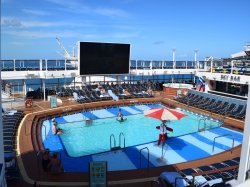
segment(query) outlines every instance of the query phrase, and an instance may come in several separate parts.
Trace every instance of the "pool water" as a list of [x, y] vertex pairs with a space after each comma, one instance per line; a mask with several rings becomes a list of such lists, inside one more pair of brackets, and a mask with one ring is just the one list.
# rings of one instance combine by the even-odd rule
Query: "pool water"
[[[147, 143], [152, 142], [158, 140], [159, 130], [155, 127], [161, 124], [161, 121], [153, 118], [146, 117], [141, 113], [140, 114], [128, 115], [126, 116], [127, 120], [123, 122], [116, 121], [116, 117], [112, 117], [100, 119], [93, 120], [93, 123], [90, 125], [86, 125], [85, 121], [67, 123], [59, 124], [59, 127], [63, 129], [63, 133], [59, 136], [67, 153], [71, 157], [79, 157], [83, 156], [90, 155], [102, 152], [110, 151], [110, 146], [124, 146], [124, 139], [125, 141], [125, 146], [128, 147]], [[198, 130], [199, 119], [197, 115], [185, 112], [188, 116], [185, 117], [180, 120], [176, 121], [171, 121], [166, 124], [170, 127], [174, 129], [173, 133], [169, 132], [168, 137], [175, 137], [195, 132]], [[207, 120], [207, 128], [218, 127], [218, 122], [214, 121]], [[200, 123], [200, 127], [204, 126], [204, 123]], [[109, 137], [113, 134], [115, 139]], [[105, 109], [108, 111], [110, 109]]]

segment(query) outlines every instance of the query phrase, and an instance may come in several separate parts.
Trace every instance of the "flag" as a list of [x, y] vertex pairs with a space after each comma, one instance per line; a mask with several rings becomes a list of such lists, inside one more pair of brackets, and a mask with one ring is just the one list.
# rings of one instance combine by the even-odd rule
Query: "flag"
[[199, 81], [203, 87], [204, 85], [205, 87], [205, 80], [201, 77], [199, 77]]

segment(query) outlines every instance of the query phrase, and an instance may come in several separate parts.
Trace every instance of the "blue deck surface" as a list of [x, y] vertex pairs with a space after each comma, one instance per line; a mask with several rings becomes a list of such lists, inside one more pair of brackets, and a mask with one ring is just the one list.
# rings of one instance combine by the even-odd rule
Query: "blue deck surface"
[[[108, 161], [108, 171], [121, 170], [125, 170], [142, 168], [146, 168], [148, 163], [147, 158], [147, 152], [145, 148], [141, 153], [141, 163], [140, 160], [140, 150], [145, 147], [147, 147], [150, 153], [149, 160], [149, 167], [156, 167], [164, 165], [173, 164], [203, 158], [222, 152], [231, 148], [232, 146], [232, 139], [234, 139], [234, 146], [241, 145], [243, 137], [242, 133], [221, 127], [211, 129], [204, 132], [198, 132], [176, 137], [172, 137], [168, 139], [163, 147], [163, 153], [162, 150], [162, 145], [158, 146], [156, 141], [149, 143], [130, 147], [114, 152], [107, 152], [75, 158], [68, 156], [64, 148], [58, 135], [53, 135], [51, 128], [51, 120], [47, 120], [44, 124], [46, 125], [46, 136], [43, 128], [42, 130], [42, 134], [44, 146], [52, 151], [60, 151], [61, 157], [65, 172], [88, 172], [88, 163], [91, 161]], [[84, 112], [84, 118], [82, 113], [56, 118], [57, 123], [71, 122], [88, 118], [94, 119], [117, 116], [118, 108], [110, 108], [108, 109], [97, 110], [92, 112]], [[125, 107], [121, 107], [123, 115], [132, 115], [150, 108], [163, 107], [163, 105], [153, 104], [151, 105], [141, 105]], [[226, 134], [230, 135], [219, 138], [217, 138], [214, 149], [212, 150], [214, 138]], [[166, 162], [160, 162], [159, 158], [163, 156], [166, 160]]]

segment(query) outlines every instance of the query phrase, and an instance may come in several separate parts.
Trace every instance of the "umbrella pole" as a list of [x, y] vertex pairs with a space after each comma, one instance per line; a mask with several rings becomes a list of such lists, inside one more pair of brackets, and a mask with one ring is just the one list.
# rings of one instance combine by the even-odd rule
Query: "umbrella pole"
[[162, 152], [161, 159], [163, 159], [163, 151], [164, 143], [162, 143]]
[[165, 162], [168, 161], [164, 158], [163, 153], [163, 149], [164, 145], [166, 142], [165, 138], [162, 144], [162, 153], [161, 157], [157, 159], [157, 161], [161, 162]]

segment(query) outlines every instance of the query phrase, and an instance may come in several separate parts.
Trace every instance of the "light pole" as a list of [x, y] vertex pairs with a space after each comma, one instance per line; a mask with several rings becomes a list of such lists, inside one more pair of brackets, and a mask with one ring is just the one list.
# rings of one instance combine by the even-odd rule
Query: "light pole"
[[[196, 69], [198, 65], [197, 64], [197, 57], [198, 49], [195, 49], [194, 52], [194, 58]], [[199, 68], [199, 67], [198, 66], [198, 68]]]
[[173, 55], [173, 69], [175, 69], [176, 65], [175, 55], [176, 49], [174, 49], [176, 48], [172, 49]]

